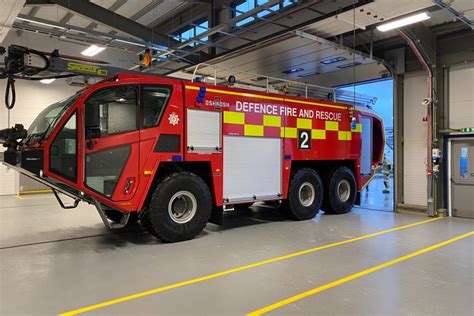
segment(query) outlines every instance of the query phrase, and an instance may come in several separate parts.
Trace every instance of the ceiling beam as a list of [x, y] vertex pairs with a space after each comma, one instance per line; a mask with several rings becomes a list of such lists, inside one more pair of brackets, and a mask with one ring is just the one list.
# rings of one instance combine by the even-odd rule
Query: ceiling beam
[[158, 6], [164, 2], [164, 0], [154, 0], [146, 6], [141, 9], [137, 12], [133, 14], [130, 18], [130, 19], [135, 21], [141, 18], [142, 17], [146, 14], [152, 11]]
[[[40, 6], [33, 6], [27, 15], [27, 16], [32, 17], [33, 17], [39, 12], [40, 8]], [[21, 30], [17, 30], [17, 35], [19, 38], [22, 34], [22, 31]]]
[[[214, 2], [211, 0], [167, 0], [170, 1], [175, 2], [190, 3], [194, 3], [198, 4], [199, 3], [207, 4], [211, 4]], [[220, 2], [219, 0], [218, 2]]]
[[[108, 10], [114, 12], [124, 5], [127, 1], [128, 0], [116, 0], [108, 9]], [[94, 22], [92, 22], [85, 28], [91, 30], [97, 27], [98, 25], [98, 23]]]
[[25, 5], [26, 6], [45, 5], [52, 5], [52, 3], [48, 0], [26, 0]]
[[[150, 43], [168, 48], [171, 48], [171, 52], [177, 51], [172, 48], [174, 47], [181, 48], [186, 51], [191, 49], [188, 47], [184, 47], [181, 42], [170, 38], [162, 34], [156, 32], [152, 29], [137, 22], [115, 13], [105, 8], [95, 4], [87, 0], [77, 0], [73, 1], [65, 0], [47, 0], [51, 4], [55, 4], [95, 22], [99, 24], [105, 25], [117, 31], [121, 32]], [[191, 63], [200, 63], [199, 56], [193, 55], [189, 55], [185, 58]], [[120, 2], [123, 0], [119, 0], [116, 2]]]
[[86, 0], [77, 0], [73, 1], [63, 0], [48, 0], [51, 2], [84, 17], [92, 20], [99, 24], [103, 24], [118, 31], [128, 34], [145, 41], [167, 47], [178, 45], [180, 44], [179, 42], [168, 38], [167, 36], [157, 33], [145, 26], [113, 12], [105, 8]]

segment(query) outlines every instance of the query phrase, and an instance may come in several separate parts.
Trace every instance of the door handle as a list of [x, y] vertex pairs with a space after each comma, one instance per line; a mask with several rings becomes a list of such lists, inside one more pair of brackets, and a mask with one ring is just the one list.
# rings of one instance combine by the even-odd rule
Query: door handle
[[129, 194], [130, 191], [133, 186], [134, 182], [135, 182], [135, 178], [133, 177], [129, 178], [127, 178], [127, 182], [125, 186], [125, 194]]
[[94, 147], [94, 141], [93, 139], [89, 139], [87, 142], [87, 149], [92, 150]]

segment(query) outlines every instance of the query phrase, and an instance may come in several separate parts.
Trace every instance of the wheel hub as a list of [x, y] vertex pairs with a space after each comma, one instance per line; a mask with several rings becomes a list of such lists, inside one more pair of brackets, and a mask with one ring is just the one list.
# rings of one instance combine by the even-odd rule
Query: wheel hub
[[337, 191], [339, 198], [342, 202], [344, 202], [348, 201], [351, 195], [351, 189], [350, 184], [348, 180], [343, 179], [343, 180], [340, 181], [337, 187]]
[[313, 185], [309, 182], [305, 182], [300, 186], [299, 190], [299, 194], [298, 195], [300, 203], [305, 207], [309, 206], [314, 202], [315, 198], [315, 189]]
[[189, 222], [193, 218], [196, 213], [197, 209], [197, 201], [195, 197], [191, 192], [187, 191], [179, 191], [173, 195], [169, 202], [168, 207], [168, 212], [171, 219], [175, 222], [179, 224], [183, 224]]

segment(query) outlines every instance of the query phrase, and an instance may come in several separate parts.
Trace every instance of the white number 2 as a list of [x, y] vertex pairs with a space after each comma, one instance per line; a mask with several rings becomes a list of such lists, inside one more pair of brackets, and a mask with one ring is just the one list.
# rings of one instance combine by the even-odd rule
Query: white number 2
[[310, 149], [310, 139], [309, 132], [307, 131], [300, 131], [299, 137], [300, 139], [299, 144], [300, 142], [299, 147], [301, 149]]

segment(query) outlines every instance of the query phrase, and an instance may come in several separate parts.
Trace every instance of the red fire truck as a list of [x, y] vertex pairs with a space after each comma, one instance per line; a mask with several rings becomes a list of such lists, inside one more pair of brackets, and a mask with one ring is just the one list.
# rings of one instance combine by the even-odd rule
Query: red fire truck
[[[280, 207], [296, 220], [312, 219], [321, 209], [328, 213], [339, 214], [349, 212], [358, 198], [359, 193], [370, 180], [383, 156], [384, 136], [382, 119], [373, 112], [344, 104], [273, 93], [268, 93], [146, 75], [123, 73], [110, 78], [46, 108], [32, 123], [25, 136], [20, 125], [4, 131], [4, 138], [22, 138], [17, 147], [10, 146], [4, 157], [8, 166], [51, 187], [63, 208], [75, 207], [80, 200], [94, 204], [108, 228], [121, 227], [138, 219], [150, 233], [168, 242], [191, 239], [200, 233], [208, 222], [221, 223], [223, 210], [225, 206], [247, 207], [256, 202], [282, 201]], [[58, 196], [58, 191], [76, 199], [73, 205], [66, 206]]]

